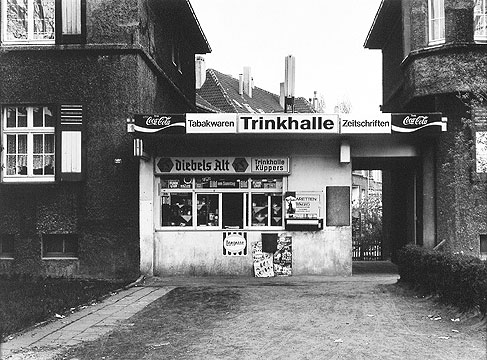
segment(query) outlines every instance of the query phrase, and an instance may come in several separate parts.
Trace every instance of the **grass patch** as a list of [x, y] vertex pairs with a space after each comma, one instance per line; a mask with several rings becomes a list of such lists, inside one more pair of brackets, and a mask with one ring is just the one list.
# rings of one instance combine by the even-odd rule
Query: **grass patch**
[[0, 340], [5, 336], [19, 331], [51, 318], [57, 314], [64, 314], [74, 308], [100, 299], [104, 296], [128, 284], [129, 282], [79, 279], [39, 278], [27, 276], [14, 276], [10, 277], [0, 277]]

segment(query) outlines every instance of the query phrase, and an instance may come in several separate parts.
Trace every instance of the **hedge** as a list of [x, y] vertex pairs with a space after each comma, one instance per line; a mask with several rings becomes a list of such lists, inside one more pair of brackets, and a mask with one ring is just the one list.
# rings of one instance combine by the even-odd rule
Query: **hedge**
[[478, 308], [484, 316], [487, 311], [487, 263], [475, 257], [461, 254], [451, 254], [423, 248], [415, 245], [406, 245], [399, 253], [397, 264], [401, 282], [407, 283], [425, 294], [436, 295], [443, 301], [458, 307], [462, 312]]

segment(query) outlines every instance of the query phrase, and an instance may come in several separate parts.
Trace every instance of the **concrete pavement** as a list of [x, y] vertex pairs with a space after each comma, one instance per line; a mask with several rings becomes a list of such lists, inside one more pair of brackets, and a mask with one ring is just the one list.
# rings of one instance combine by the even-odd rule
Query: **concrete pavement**
[[84, 341], [93, 340], [113, 330], [121, 321], [129, 318], [152, 302], [171, 291], [174, 287], [166, 286], [164, 287], [133, 287], [122, 291], [98, 303], [84, 307], [79, 311], [62, 318], [37, 327], [8, 339], [5, 343], [0, 344], [0, 358], [5, 360], [48, 359], [55, 355], [65, 347], [79, 344]]

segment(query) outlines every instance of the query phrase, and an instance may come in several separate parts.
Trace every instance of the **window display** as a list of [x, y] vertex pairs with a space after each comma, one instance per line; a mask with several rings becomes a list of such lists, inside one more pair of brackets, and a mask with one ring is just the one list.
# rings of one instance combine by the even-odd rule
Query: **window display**
[[283, 178], [278, 178], [219, 176], [191, 177], [180, 177], [160, 178], [161, 210], [161, 228], [176, 227], [208, 228], [239, 229], [255, 227], [283, 227]]
[[219, 226], [219, 194], [197, 194], [197, 226]]
[[189, 193], [166, 193], [168, 192], [162, 194], [162, 226], [192, 226], [192, 212], [193, 214], [192, 205], [192, 194], [188, 192]]

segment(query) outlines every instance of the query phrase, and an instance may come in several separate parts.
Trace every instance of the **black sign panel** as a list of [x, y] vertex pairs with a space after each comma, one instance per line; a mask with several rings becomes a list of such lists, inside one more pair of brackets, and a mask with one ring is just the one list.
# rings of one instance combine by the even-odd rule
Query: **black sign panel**
[[135, 114], [134, 117], [134, 125], [133, 127], [135, 132], [150, 134], [151, 133], [176, 134], [186, 134], [186, 118], [185, 114]]
[[391, 114], [391, 118], [392, 130], [393, 133], [409, 133], [413, 132], [430, 133], [437, 132], [446, 131], [447, 122], [442, 120], [442, 113], [426, 113], [420, 114], [400, 113], [398, 114]]

